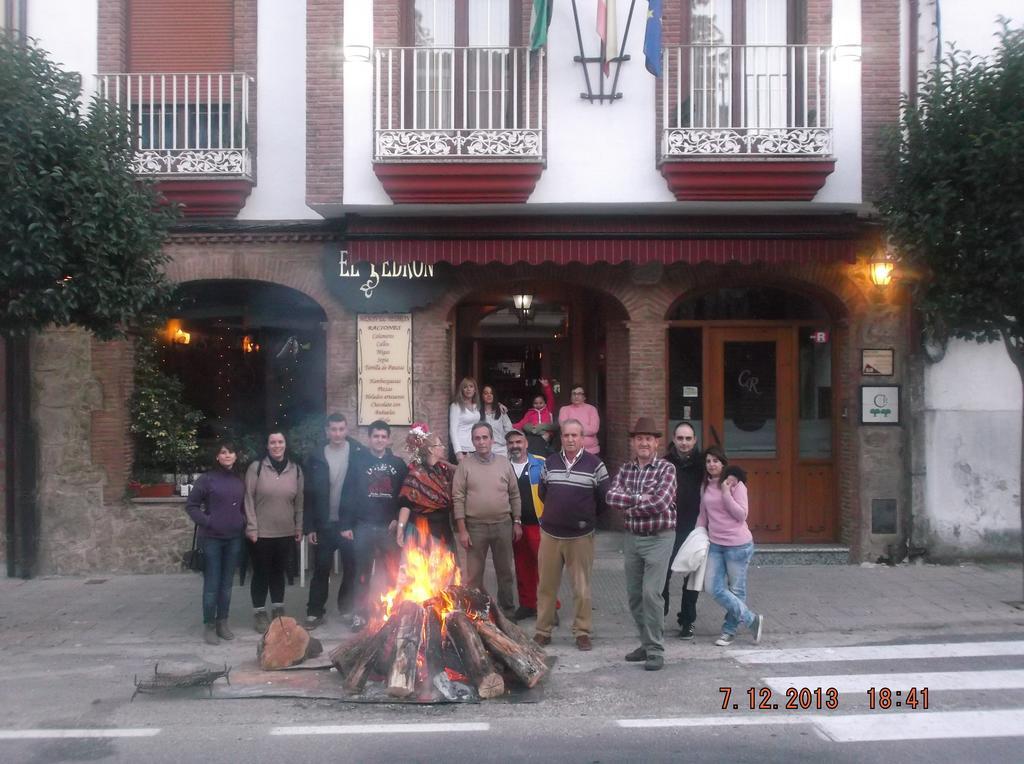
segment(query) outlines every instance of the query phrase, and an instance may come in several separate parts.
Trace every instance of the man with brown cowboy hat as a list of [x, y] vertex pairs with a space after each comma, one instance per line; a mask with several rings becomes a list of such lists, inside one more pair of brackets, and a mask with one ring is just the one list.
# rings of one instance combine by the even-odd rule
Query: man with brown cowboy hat
[[645, 662], [644, 670], [659, 671], [664, 663], [664, 599], [662, 594], [674, 542], [676, 477], [674, 465], [657, 455], [661, 430], [650, 417], [640, 417], [630, 432], [633, 459], [622, 466], [616, 475], [607, 494], [607, 504], [623, 513], [625, 530], [624, 541], [625, 576], [629, 606], [639, 633], [641, 646], [624, 657], [629, 662]]

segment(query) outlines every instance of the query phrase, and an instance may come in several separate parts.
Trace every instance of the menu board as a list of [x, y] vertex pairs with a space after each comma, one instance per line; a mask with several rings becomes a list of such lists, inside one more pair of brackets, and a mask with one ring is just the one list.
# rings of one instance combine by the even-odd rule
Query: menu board
[[412, 423], [412, 314], [359, 314], [357, 320], [358, 412], [358, 422], [362, 427], [380, 419], [391, 425], [408, 425]]

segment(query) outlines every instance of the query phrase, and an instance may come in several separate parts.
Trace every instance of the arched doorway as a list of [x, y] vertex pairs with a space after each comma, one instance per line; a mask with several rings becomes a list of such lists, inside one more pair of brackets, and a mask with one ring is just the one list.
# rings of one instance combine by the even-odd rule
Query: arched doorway
[[747, 470], [751, 501], [749, 523], [756, 541], [774, 543], [835, 541], [837, 536], [835, 371], [833, 330], [837, 316], [819, 300], [784, 287], [753, 286], [719, 289], [680, 300], [669, 312], [669, 427], [686, 420], [694, 424], [703, 445], [722, 444], [732, 461]]
[[[597, 407], [602, 419], [602, 430], [599, 435], [603, 450], [608, 441], [608, 387], [616, 383], [615, 370], [609, 368], [624, 349], [616, 340], [628, 315], [620, 302], [600, 291], [561, 281], [510, 278], [465, 295], [454, 309], [455, 328], [455, 377], [470, 375], [494, 387], [498, 398], [507, 405], [513, 422], [521, 417], [539, 390], [539, 379], [546, 378], [553, 383], [557, 407], [569, 403], [572, 385], [583, 385], [588, 402]], [[529, 295], [529, 312], [516, 308], [515, 295]]]
[[163, 360], [164, 368], [182, 380], [187, 402], [206, 416], [199, 429], [202, 441], [228, 436], [243, 439], [250, 448], [271, 425], [293, 430], [312, 427], [319, 435], [325, 402], [326, 347], [324, 330], [326, 316], [319, 304], [299, 291], [273, 283], [242, 280], [210, 280], [184, 283], [178, 287], [176, 304], [168, 328], [188, 334], [188, 343], [175, 342], [173, 336]]

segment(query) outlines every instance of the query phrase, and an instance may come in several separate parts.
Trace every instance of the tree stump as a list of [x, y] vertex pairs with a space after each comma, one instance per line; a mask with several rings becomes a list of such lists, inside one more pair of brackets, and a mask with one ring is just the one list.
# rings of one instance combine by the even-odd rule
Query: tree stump
[[260, 665], [263, 670], [274, 670], [286, 668], [318, 655], [322, 652], [322, 644], [314, 638], [291, 617], [282, 616], [273, 620], [270, 626], [259, 642], [257, 652]]

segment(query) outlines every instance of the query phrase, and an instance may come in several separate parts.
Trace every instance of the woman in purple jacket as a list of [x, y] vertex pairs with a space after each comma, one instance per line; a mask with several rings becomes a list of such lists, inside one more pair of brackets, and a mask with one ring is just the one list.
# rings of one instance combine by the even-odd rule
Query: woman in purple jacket
[[217, 645], [220, 639], [230, 640], [235, 637], [228, 627], [228, 619], [233, 578], [241, 552], [245, 519], [244, 506], [245, 486], [241, 477], [236, 473], [237, 448], [230, 440], [217, 443], [216, 466], [198, 478], [186, 501], [186, 511], [197, 526], [197, 536], [205, 557], [203, 576], [203, 605], [204, 639], [207, 644]]

